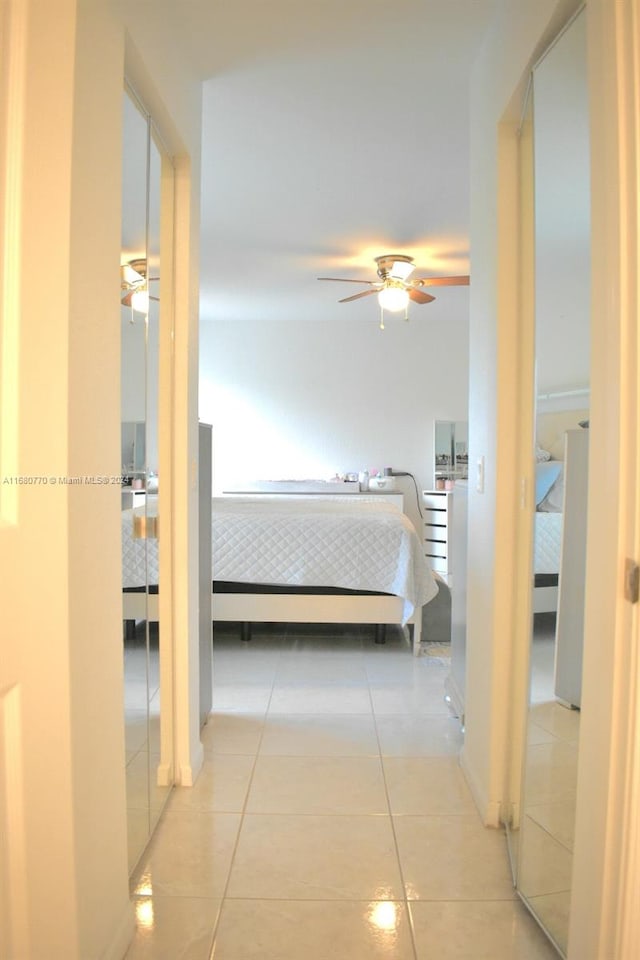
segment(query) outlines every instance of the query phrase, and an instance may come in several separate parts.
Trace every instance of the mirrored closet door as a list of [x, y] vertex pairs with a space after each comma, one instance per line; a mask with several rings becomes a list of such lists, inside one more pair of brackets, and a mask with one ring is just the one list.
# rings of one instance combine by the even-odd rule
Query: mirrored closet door
[[514, 836], [517, 844], [516, 881], [518, 892], [563, 956], [567, 954], [580, 719], [588, 476], [590, 297], [590, 188], [585, 13], [577, 14], [534, 69], [532, 81], [532, 165], [534, 189], [535, 337], [535, 509], [533, 521], [532, 614], [528, 697], [519, 824]]
[[162, 689], [166, 689], [167, 659], [160, 627], [160, 405], [161, 303], [169, 285], [162, 278], [170, 269], [171, 258], [161, 241], [167, 234], [164, 221], [172, 216], [167, 204], [166, 176], [171, 176], [171, 165], [156, 137], [150, 118], [131, 90], [123, 97], [123, 194], [121, 276], [121, 358], [122, 484], [123, 610], [127, 800], [130, 870], [134, 867], [146, 845], [161, 812], [171, 785], [170, 712], [161, 700]]

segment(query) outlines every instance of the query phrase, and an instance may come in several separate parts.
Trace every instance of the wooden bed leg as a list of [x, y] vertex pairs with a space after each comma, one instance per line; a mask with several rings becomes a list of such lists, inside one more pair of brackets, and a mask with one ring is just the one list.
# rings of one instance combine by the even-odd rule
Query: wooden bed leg
[[375, 624], [375, 644], [386, 644], [386, 624]]
[[250, 622], [244, 621], [241, 625], [241, 640], [244, 642], [249, 642], [251, 639], [251, 626]]

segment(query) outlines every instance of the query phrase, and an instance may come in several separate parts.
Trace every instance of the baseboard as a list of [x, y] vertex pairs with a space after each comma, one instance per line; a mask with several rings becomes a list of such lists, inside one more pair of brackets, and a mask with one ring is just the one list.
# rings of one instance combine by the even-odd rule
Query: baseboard
[[109, 944], [101, 956], [101, 960], [122, 960], [127, 951], [135, 932], [136, 926], [135, 909], [134, 904], [128, 900]]
[[172, 786], [174, 782], [174, 772], [173, 763], [168, 763], [160, 762], [156, 769], [156, 781], [157, 785], [162, 787], [167, 786]]
[[497, 828], [502, 826], [501, 817], [501, 806], [500, 802], [494, 801], [490, 801], [481, 785], [480, 781], [473, 770], [468, 763], [465, 751], [463, 746], [460, 756], [460, 765], [472, 795], [474, 801], [484, 825], [488, 827], [493, 827]]
[[204, 762], [204, 750], [201, 742], [198, 740], [198, 744], [193, 753], [190, 764], [181, 764], [179, 768], [179, 785], [188, 787], [194, 785], [201, 770]]

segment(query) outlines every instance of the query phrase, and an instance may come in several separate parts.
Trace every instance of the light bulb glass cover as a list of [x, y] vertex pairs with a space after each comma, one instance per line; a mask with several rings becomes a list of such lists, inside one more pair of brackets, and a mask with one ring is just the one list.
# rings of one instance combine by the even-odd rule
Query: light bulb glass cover
[[149, 304], [149, 295], [147, 290], [144, 288], [135, 291], [131, 297], [131, 305], [134, 311], [146, 314], [148, 312]]
[[400, 286], [396, 285], [386, 285], [378, 294], [378, 302], [383, 309], [392, 312], [401, 312], [407, 308], [409, 301], [409, 295], [407, 290]]

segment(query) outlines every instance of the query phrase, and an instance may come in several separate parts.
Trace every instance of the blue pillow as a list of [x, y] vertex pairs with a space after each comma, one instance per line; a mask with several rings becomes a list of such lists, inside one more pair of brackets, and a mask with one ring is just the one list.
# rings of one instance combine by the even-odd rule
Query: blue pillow
[[562, 461], [552, 461], [540, 462], [536, 464], [536, 506], [538, 506], [547, 495], [560, 474], [562, 467]]

